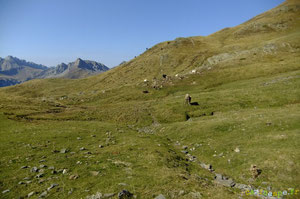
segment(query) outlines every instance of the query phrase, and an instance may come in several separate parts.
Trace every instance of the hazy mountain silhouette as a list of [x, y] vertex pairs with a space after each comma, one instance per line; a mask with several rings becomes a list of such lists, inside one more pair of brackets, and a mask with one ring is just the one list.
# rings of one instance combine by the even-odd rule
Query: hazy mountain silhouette
[[13, 85], [27, 81], [32, 79], [49, 78], [70, 78], [74, 79], [78, 78], [82, 78], [109, 70], [109, 68], [103, 64], [94, 61], [84, 60], [79, 58], [75, 61], [68, 64], [63, 63], [58, 65], [55, 67], [51, 67], [49, 68], [43, 65], [34, 63], [19, 59], [12, 56], [8, 56], [4, 58], [0, 58], [0, 87]]

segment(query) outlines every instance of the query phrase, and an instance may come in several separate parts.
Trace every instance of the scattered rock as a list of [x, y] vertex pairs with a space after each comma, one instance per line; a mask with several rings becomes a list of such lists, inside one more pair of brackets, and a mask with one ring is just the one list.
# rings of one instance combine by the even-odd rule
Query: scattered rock
[[7, 189], [3, 191], [2, 190], [2, 194], [4, 194], [10, 192], [10, 191], [11, 190]]
[[45, 165], [41, 165], [38, 167], [43, 168], [47, 168], [47, 166]]
[[99, 174], [99, 172], [97, 171], [90, 171], [91, 175], [96, 176], [100, 175]]
[[68, 193], [68, 195], [72, 194], [74, 190], [75, 189], [71, 188]]
[[81, 147], [80, 150], [81, 151], [86, 150], [86, 148], [85, 147]]
[[36, 167], [33, 167], [31, 170], [31, 172], [38, 172], [40, 170]]
[[215, 179], [218, 180], [222, 180], [223, 178], [224, 177], [220, 174], [216, 173], [215, 175]]
[[101, 199], [103, 195], [101, 194], [103, 193], [98, 192], [94, 195], [91, 195], [86, 197], [86, 199]]
[[60, 150], [60, 153], [64, 153], [63, 154], [68, 152], [69, 150], [65, 148], [64, 148]]
[[180, 152], [183, 152], [181, 153], [188, 154], [189, 152], [184, 150]]
[[99, 148], [103, 148], [103, 145], [99, 145]]
[[184, 195], [185, 191], [184, 190], [180, 190], [178, 194], [180, 196]]
[[25, 184], [25, 182], [21, 181], [17, 183], [20, 185]]
[[119, 165], [125, 165], [123, 166], [129, 167], [133, 164], [129, 162], [125, 162], [118, 160], [117, 160], [113, 162], [114, 164]]
[[71, 180], [75, 180], [79, 178], [79, 175], [75, 174], [73, 175], [72, 175], [68, 178]]
[[56, 168], [54, 166], [50, 166], [48, 169], [50, 170], [54, 170]]
[[200, 165], [201, 167], [210, 171], [213, 171], [212, 165], [203, 163], [200, 163]]
[[102, 198], [111, 198], [115, 196], [117, 194], [113, 193], [106, 193], [108, 194], [104, 194]]
[[34, 190], [33, 192], [30, 192], [27, 196], [28, 198], [34, 195], [35, 194]]
[[215, 177], [215, 182], [224, 186], [229, 187], [234, 187], [236, 183], [230, 178], [228, 178], [220, 174], [217, 174], [216, 172]]
[[188, 161], [190, 161], [194, 162], [196, 159], [196, 157], [190, 154], [186, 154], [187, 158], [188, 156]]
[[230, 179], [223, 181], [223, 183], [222, 184], [227, 187], [234, 187], [235, 186], [235, 182], [231, 179]]
[[47, 188], [47, 191], [49, 191], [59, 185], [57, 184], [51, 184], [51, 186]]
[[253, 178], [249, 178], [248, 181], [249, 183], [253, 183], [254, 181], [254, 179]]
[[22, 166], [21, 169], [25, 169], [29, 167], [27, 166]]
[[47, 196], [48, 192], [46, 191], [42, 192], [39, 196], [39, 198], [43, 198]]
[[118, 193], [118, 198], [121, 199], [129, 199], [133, 197], [133, 194], [131, 193], [127, 190], [122, 190], [122, 191]]
[[120, 183], [117, 185], [122, 186], [127, 186], [127, 184], [125, 183]]
[[63, 169], [62, 173], [65, 174], [67, 174], [68, 170], [67, 169]]
[[76, 164], [82, 164], [82, 162], [81, 161], [77, 161]]
[[45, 175], [42, 173], [38, 173], [40, 174], [36, 175], [36, 178], [41, 178]]
[[82, 138], [81, 137], [77, 137], [77, 140], [81, 140]]
[[91, 137], [96, 137], [96, 135], [91, 135]]
[[93, 154], [89, 151], [88, 151], [83, 154]]
[[195, 199], [199, 199], [203, 197], [202, 196], [200, 192], [192, 192], [188, 194], [192, 197], [191, 198]]
[[236, 183], [234, 187], [235, 188], [242, 190], [252, 189], [251, 188], [251, 187], [247, 185], [238, 183]]
[[237, 153], [241, 152], [239, 151], [241, 150], [237, 147], [234, 151]]
[[157, 199], [167, 199], [164, 197], [165, 196], [161, 194], [156, 197], [154, 198]]

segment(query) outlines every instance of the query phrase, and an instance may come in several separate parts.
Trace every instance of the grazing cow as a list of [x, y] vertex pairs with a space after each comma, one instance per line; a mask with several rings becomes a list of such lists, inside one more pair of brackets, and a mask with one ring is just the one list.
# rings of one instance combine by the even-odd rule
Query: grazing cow
[[188, 94], [186, 94], [185, 97], [185, 104], [187, 105], [191, 105], [191, 96]]

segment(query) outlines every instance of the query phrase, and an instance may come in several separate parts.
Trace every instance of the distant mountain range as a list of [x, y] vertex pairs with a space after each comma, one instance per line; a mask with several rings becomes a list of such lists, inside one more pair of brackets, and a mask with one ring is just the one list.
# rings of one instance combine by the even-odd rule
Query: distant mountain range
[[62, 63], [54, 67], [47, 67], [43, 65], [37, 64], [16, 58], [17, 57], [8, 56], [4, 58], [0, 58], [0, 87], [8, 86], [13, 85], [27, 81], [33, 79], [56, 78], [66, 78], [75, 79], [82, 78], [101, 73], [105, 71], [109, 70], [109, 68], [103, 64], [94, 61], [84, 60], [79, 58], [75, 61], [68, 64]]

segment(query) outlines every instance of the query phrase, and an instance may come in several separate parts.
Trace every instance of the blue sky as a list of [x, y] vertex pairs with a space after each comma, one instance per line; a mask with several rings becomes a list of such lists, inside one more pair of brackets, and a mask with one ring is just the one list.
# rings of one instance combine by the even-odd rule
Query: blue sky
[[123, 61], [128, 61], [148, 48], [160, 42], [174, 39], [178, 37], [198, 36], [206, 36], [226, 27], [236, 26], [255, 16], [280, 4], [284, 0], [157, 0], [0, 0], [0, 57], [14, 56], [48, 66], [54, 66], [62, 62], [68, 63], [78, 58], [93, 60], [103, 63], [110, 67], [116, 66]]

